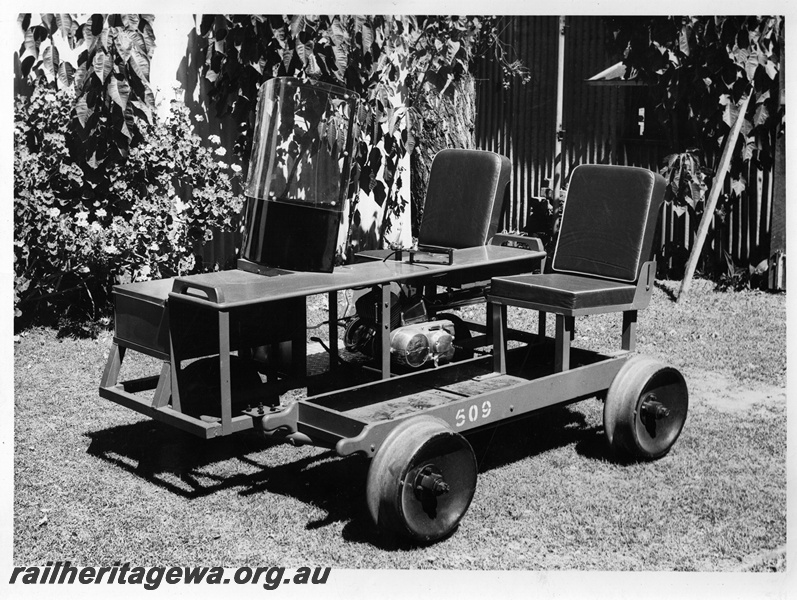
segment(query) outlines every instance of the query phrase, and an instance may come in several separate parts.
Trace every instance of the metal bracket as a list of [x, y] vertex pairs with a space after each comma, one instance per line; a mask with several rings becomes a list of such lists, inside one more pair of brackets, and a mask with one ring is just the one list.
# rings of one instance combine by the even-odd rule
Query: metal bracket
[[[417, 250], [409, 250], [409, 260], [410, 264], [445, 264], [449, 266], [453, 264], [453, 248], [428, 245], [419, 245]], [[418, 254], [440, 255], [445, 256], [446, 263], [440, 260], [423, 259], [419, 260], [416, 256]]]

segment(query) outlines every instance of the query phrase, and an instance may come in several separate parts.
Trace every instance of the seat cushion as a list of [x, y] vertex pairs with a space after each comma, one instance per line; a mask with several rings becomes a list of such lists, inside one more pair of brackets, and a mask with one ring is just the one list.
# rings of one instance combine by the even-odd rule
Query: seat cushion
[[646, 169], [633, 167], [602, 165], [580, 165], [573, 170], [569, 183], [559, 235], [552, 264], [553, 271], [632, 282], [636, 280], [642, 264], [650, 258], [659, 210], [664, 194], [666, 183], [663, 177]]
[[634, 300], [636, 285], [568, 274], [533, 274], [493, 278], [490, 295], [507, 299], [520, 301], [570, 311], [629, 304]]
[[434, 158], [431, 168], [418, 240], [420, 244], [456, 248], [465, 248], [485, 245], [496, 232], [506, 187], [510, 179], [511, 164], [507, 158], [492, 152], [479, 150], [447, 149], [439, 152]]

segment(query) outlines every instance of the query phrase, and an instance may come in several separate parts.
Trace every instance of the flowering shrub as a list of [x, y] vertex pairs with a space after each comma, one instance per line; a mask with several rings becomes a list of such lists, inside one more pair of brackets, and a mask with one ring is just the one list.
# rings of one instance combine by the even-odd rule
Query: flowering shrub
[[192, 273], [216, 267], [202, 264], [197, 247], [212, 238], [212, 229], [229, 230], [235, 228], [244, 198], [233, 191], [233, 180], [241, 170], [237, 165], [228, 166], [217, 159], [224, 152], [214, 135], [208, 149], [194, 133], [187, 107], [174, 101], [168, 119], [152, 125], [138, 123], [144, 134], [143, 141], [131, 148], [127, 159], [114, 163], [107, 161], [98, 169], [89, 173], [85, 162], [81, 166], [72, 159], [68, 126], [75, 95], [70, 89], [55, 91], [39, 85], [30, 98], [18, 98], [15, 102], [14, 197], [15, 230], [14, 243], [14, 301], [16, 318], [25, 313], [26, 320], [71, 312], [71, 316], [96, 318], [108, 310], [111, 285]]

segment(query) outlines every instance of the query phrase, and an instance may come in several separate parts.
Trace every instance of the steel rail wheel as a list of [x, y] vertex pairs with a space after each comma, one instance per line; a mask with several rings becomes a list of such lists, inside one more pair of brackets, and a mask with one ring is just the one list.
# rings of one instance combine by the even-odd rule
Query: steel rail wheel
[[685, 422], [688, 408], [688, 391], [684, 378], [678, 370], [649, 357], [637, 355], [630, 358], [617, 373], [607, 393], [604, 408], [604, 431], [612, 451], [622, 458], [651, 459], [659, 458], [668, 452], [679, 436]]
[[444, 420], [429, 416], [417, 416], [404, 421], [393, 430], [378, 451], [369, 468], [366, 489], [368, 508], [373, 519], [380, 530], [406, 536], [420, 543], [431, 543], [444, 538], [454, 531], [470, 505], [475, 491], [477, 476], [477, 463], [471, 446], [463, 436], [453, 431]]

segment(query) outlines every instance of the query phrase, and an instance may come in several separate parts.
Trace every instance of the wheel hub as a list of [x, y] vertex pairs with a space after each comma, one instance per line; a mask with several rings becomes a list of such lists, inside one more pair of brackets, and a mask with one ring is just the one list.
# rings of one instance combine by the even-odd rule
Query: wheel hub
[[416, 497], [420, 500], [425, 495], [430, 494], [436, 497], [450, 492], [450, 486], [443, 478], [441, 471], [433, 465], [428, 465], [419, 471], [415, 479], [414, 486]]
[[671, 412], [667, 407], [658, 400], [655, 394], [651, 393], [641, 402], [640, 409], [640, 417], [646, 429], [651, 437], [656, 437], [656, 425], [657, 421], [664, 419], [670, 416]]

